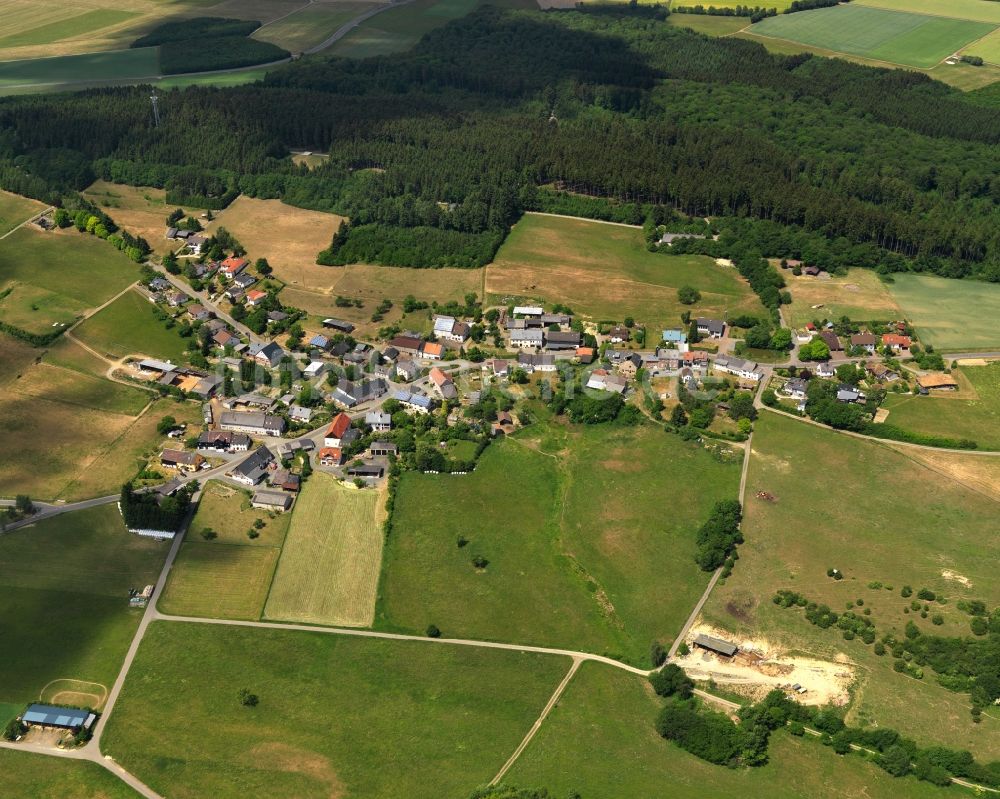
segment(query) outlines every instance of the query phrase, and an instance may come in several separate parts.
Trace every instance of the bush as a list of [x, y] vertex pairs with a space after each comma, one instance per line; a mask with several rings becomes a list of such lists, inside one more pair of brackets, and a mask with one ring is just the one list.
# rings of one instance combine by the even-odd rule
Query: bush
[[736, 765], [746, 740], [746, 735], [723, 714], [709, 711], [700, 712], [692, 703], [675, 699], [668, 702], [661, 711], [656, 721], [657, 732], [665, 739], [673, 741], [686, 751], [706, 761], [720, 765]]
[[699, 291], [691, 286], [686, 285], [679, 288], [677, 293], [679, 302], [685, 305], [691, 305], [696, 303], [701, 299], [701, 295]]
[[650, 661], [653, 668], [657, 668], [663, 665], [667, 657], [667, 652], [660, 641], [653, 641], [650, 646]]
[[259, 697], [246, 688], [242, 688], [239, 692], [239, 700], [241, 705], [248, 707], [256, 707], [259, 702]]
[[661, 669], [650, 675], [649, 680], [656, 693], [661, 696], [666, 697], [676, 696], [682, 699], [688, 699], [692, 694], [694, 684], [681, 668], [674, 664], [668, 664]]
[[739, 529], [742, 513], [741, 505], [736, 499], [716, 503], [709, 518], [698, 531], [696, 561], [703, 570], [711, 571], [723, 565], [727, 557], [737, 544], [742, 543], [743, 539]]
[[439, 628], [434, 624], [430, 624], [426, 630], [426, 636], [432, 638], [437, 638], [441, 637], [441, 632]]

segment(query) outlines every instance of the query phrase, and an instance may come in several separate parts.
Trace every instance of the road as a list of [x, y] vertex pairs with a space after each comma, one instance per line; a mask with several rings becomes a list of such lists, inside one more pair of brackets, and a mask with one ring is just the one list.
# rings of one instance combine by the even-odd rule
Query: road
[[259, 343], [264, 340], [243, 324], [238, 322], [229, 315], [221, 310], [210, 298], [206, 291], [196, 291], [187, 283], [176, 276], [169, 273], [162, 265], [149, 262], [153, 269], [174, 286], [178, 290], [191, 297], [195, 298], [207, 309], [211, 311], [220, 319], [230, 325], [233, 329], [247, 338], [250, 343]]
[[[0, 533], [9, 532], [64, 513], [81, 510], [117, 502], [120, 496], [119, 494], [104, 496], [72, 503], [57, 504], [33, 501], [37, 512], [31, 516], [21, 520], [7, 524]], [[14, 505], [15, 500], [7, 499], [0, 499], [0, 506], [10, 507]]]

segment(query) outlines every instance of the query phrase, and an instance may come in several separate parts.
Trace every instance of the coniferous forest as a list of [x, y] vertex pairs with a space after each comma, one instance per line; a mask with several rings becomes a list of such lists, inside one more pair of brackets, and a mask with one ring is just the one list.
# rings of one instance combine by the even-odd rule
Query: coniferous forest
[[[995, 223], [1000, 194], [1000, 109], [974, 103], [957, 91], [914, 72], [874, 69], [817, 57], [770, 55], [758, 44], [733, 38], [714, 39], [666, 25], [662, 8], [627, 8], [540, 12], [508, 11], [486, 7], [429, 34], [409, 53], [368, 59], [308, 58], [270, 72], [263, 83], [224, 89], [197, 87], [168, 92], [161, 99], [162, 126], [153, 127], [147, 87], [121, 87], [65, 94], [0, 99], [0, 187], [58, 204], [96, 178], [167, 188], [169, 203], [222, 207], [240, 193], [348, 215], [352, 223], [327, 254], [332, 263], [360, 260], [417, 266], [485, 264], [523, 210], [547, 208], [553, 200], [552, 185], [667, 215], [673, 211], [722, 217], [763, 255], [795, 256], [808, 251], [830, 264], [857, 263], [885, 271], [914, 270], [1000, 281], [1000, 229]], [[291, 164], [289, 147], [330, 153], [329, 163], [312, 171]]]

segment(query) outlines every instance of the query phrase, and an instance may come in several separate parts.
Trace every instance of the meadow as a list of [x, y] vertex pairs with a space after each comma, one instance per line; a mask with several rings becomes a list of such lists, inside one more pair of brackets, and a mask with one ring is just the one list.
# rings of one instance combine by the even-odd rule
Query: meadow
[[[794, 328], [799, 328], [816, 319], [839, 319], [845, 315], [853, 320], [864, 321], [890, 321], [900, 318], [901, 311], [890, 293], [889, 286], [881, 281], [873, 269], [854, 268], [844, 277], [832, 276], [821, 279], [814, 277], [792, 275], [790, 270], [781, 271], [792, 297], [792, 305], [782, 308], [786, 322]], [[822, 308], [812, 308], [820, 304]]]
[[305, 484], [292, 514], [291, 523], [266, 604], [265, 616], [272, 619], [349, 626], [370, 626], [374, 618], [376, 593], [382, 557], [383, 539], [381, 507], [384, 499], [380, 492], [343, 486], [333, 477], [324, 473], [314, 473]]
[[[144, 237], [156, 253], [162, 255], [177, 248], [177, 244], [165, 238], [167, 214], [177, 207], [166, 205], [166, 190], [149, 187], [135, 187], [98, 180], [83, 192], [85, 197], [105, 210], [118, 225], [135, 235]], [[200, 209], [184, 208], [186, 215], [200, 216]]]
[[979, 56], [989, 64], [995, 65], [1000, 63], [1000, 27], [987, 36], [973, 43], [963, 50], [963, 54]]
[[901, 65], [929, 68], [970, 43], [988, 34], [997, 27], [995, 23], [990, 23], [875, 8], [850, 4], [767, 18], [752, 26], [748, 32], [761, 36], [778, 38]]
[[300, 10], [257, 31], [252, 37], [274, 43], [292, 53], [302, 52], [321, 43], [352, 19], [366, 11], [379, 5], [381, 3], [355, 0], [322, 0], [305, 6]]
[[[258, 546], [281, 547], [289, 527], [290, 513], [272, 513], [265, 510], [252, 508], [250, 504], [250, 492], [218, 481], [210, 481], [205, 484], [197, 510], [190, 526], [192, 537], [199, 536], [204, 528], [210, 528], [218, 535], [212, 542]], [[264, 522], [264, 527], [258, 530], [259, 536], [254, 539], [248, 538], [247, 533], [259, 519]]]
[[29, 796], [35, 799], [120, 799], [133, 799], [140, 796], [122, 781], [105, 769], [92, 762], [78, 762], [31, 753], [0, 749], [0, 771], [4, 776], [4, 786], [12, 795]]
[[170, 329], [154, 316], [154, 306], [144, 297], [136, 291], [129, 291], [98, 313], [88, 318], [74, 330], [74, 336], [95, 350], [110, 358], [120, 359], [127, 356], [140, 355], [169, 360], [174, 363], [183, 363], [187, 341], [179, 335], [176, 326]]
[[857, 5], [881, 8], [891, 10], [993, 23], [1000, 26], [1000, 8], [991, 0], [855, 0]]
[[137, 48], [131, 49], [0, 62], [0, 95], [7, 90], [23, 86], [34, 87], [39, 84], [67, 85], [85, 81], [96, 82], [146, 78], [159, 75], [158, 48]]
[[43, 210], [46, 206], [38, 201], [0, 190], [0, 236], [3, 236], [35, 214]]
[[[836, 610], [862, 599], [879, 634], [893, 630], [899, 635], [909, 620], [925, 631], [945, 635], [969, 635], [969, 617], [956, 608], [959, 600], [983, 599], [990, 608], [1000, 604], [1000, 588], [991, 575], [1000, 545], [994, 533], [995, 499], [945, 473], [882, 444], [856, 439], [768, 412], [757, 421], [749, 472], [743, 531], [746, 540], [732, 576], [716, 588], [705, 608], [705, 619], [716, 626], [769, 641], [777, 647], [831, 660], [839, 656], [852, 663], [857, 676], [849, 716], [854, 721], [893, 727], [920, 741], [966, 748], [987, 760], [1000, 756], [1000, 719], [988, 712], [979, 726], [970, 721], [967, 696], [942, 689], [929, 673], [922, 681], [893, 672], [890, 657], [879, 658], [862, 641], [843, 641], [838, 631], [823, 630], [808, 623], [799, 611], [777, 607], [770, 600], [778, 589], [795, 590]], [[932, 602], [930, 613], [943, 616], [939, 627], [909, 610], [909, 601], [899, 596], [903, 585], [932, 590], [947, 603]], [[837, 567], [845, 577], [839, 581], [825, 577], [828, 569]], [[760, 490], [775, 495], [773, 503], [754, 498]]]
[[83, 680], [107, 687], [113, 683], [142, 612], [128, 607], [128, 589], [155, 582], [168, 545], [128, 534], [114, 503], [58, 516], [0, 536], [0, 615], [4, 620], [4, 646], [0, 648], [0, 701], [14, 703], [35, 700], [52, 680]]
[[749, 26], [749, 20], [744, 17], [733, 17], [675, 13], [667, 18], [667, 24], [676, 27], [684, 27], [709, 36], [728, 36]]
[[921, 342], [932, 345], [941, 352], [990, 350], [1000, 348], [1000, 334], [993, 322], [1000, 314], [1000, 286], [975, 280], [955, 280], [920, 274], [901, 273], [894, 275], [889, 289], [905, 316], [914, 326]]
[[730, 769], [708, 763], [661, 739], [654, 730], [654, 721], [661, 703], [643, 679], [599, 664], [584, 663], [541, 728], [505, 778], [505, 784], [524, 786], [546, 786], [553, 796], [581, 795], [591, 799], [610, 799], [661, 795], [666, 785], [670, 799], [738, 799], [749, 796], [776, 799], [863, 797], [870, 799], [892, 799], [904, 795], [912, 799], [942, 799], [948, 792], [910, 777], [899, 780], [855, 756], [840, 757], [815, 740], [795, 738], [783, 732], [773, 734], [769, 749], [770, 763], [753, 769]]
[[[354, 798], [404, 796], [414, 799], [464, 796], [489, 780], [521, 740], [570, 664], [563, 658], [435, 644], [363, 639], [318, 633], [225, 627], [188, 623], [154, 622], [150, 627], [103, 738], [102, 749], [161, 795], [184, 799], [207, 796], [238, 799], [248, 796], [350, 797]], [[260, 697], [256, 708], [242, 707], [236, 694], [244, 686]]]
[[[647, 251], [640, 229], [583, 220], [527, 214], [514, 226], [486, 273], [486, 289], [491, 300], [506, 303], [506, 297], [565, 303], [579, 314], [602, 320], [621, 320], [628, 315], [653, 329], [677, 324], [682, 312], [721, 318], [740, 313], [766, 313], [755, 295], [734, 269], [716, 265], [712, 259], [702, 256], [671, 256]], [[693, 306], [682, 306], [677, 297], [677, 289], [688, 284], [701, 292], [701, 300]]]

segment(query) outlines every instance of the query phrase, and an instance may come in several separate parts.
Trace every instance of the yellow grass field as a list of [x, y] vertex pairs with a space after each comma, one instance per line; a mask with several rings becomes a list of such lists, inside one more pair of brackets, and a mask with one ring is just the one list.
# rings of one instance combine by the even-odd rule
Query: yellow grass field
[[46, 207], [43, 203], [5, 191], [0, 190], [0, 236], [4, 235]]
[[[218, 536], [214, 541], [225, 543], [281, 547], [288, 529], [290, 515], [286, 513], [274, 513], [250, 507], [250, 492], [216, 481], [211, 481], [205, 485], [197, 510], [190, 527], [192, 539], [201, 540], [201, 531], [205, 528], [211, 528]], [[262, 520], [266, 523], [255, 540], [248, 538], [247, 533], [257, 520]]]
[[280, 549], [275, 547], [253, 546], [202, 541], [198, 539], [184, 542], [171, 571], [159, 609], [168, 614], [251, 620], [259, 619]]
[[374, 620], [375, 602], [383, 548], [382, 517], [383, 497], [381, 492], [344, 486], [327, 474], [315, 472], [305, 485], [293, 513], [292, 520], [265, 609], [265, 616], [270, 619], [350, 626], [370, 626]]
[[[865, 321], [888, 321], [898, 319], [902, 313], [889, 290], [873, 270], [859, 268], [851, 269], [846, 277], [821, 278], [792, 275], [791, 270], [781, 270], [792, 296], [792, 304], [784, 310], [786, 322], [793, 327], [801, 327], [814, 319], [837, 319], [845, 315], [854, 320]], [[812, 308], [820, 304], [822, 308]]]
[[[166, 217], [176, 206], [166, 206], [165, 190], [148, 187], [134, 187], [98, 180], [83, 192], [86, 197], [105, 210], [118, 225], [133, 234], [144, 237], [156, 253], [162, 255], [177, 248], [177, 243], [165, 239]], [[201, 210], [185, 208], [186, 213], [199, 217]]]
[[362, 0], [316, 0], [292, 14], [260, 29], [254, 34], [254, 38], [272, 42], [292, 53], [298, 53], [320, 44], [350, 20], [381, 3]]

